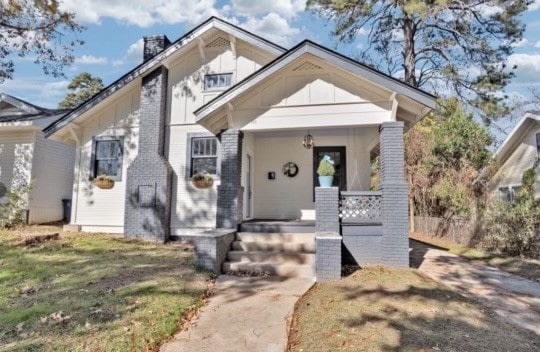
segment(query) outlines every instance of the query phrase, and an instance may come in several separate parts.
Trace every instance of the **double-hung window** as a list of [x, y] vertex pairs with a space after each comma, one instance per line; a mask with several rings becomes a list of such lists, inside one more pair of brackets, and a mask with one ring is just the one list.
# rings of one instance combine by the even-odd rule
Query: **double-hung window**
[[204, 91], [213, 90], [222, 90], [227, 88], [232, 85], [232, 73], [225, 73], [223, 74], [209, 74], [205, 75], [204, 80]]
[[120, 181], [122, 176], [123, 150], [123, 137], [111, 136], [106, 136], [104, 137], [95, 137], [93, 140], [93, 144], [91, 166], [91, 172], [90, 176], [92, 179], [101, 175], [105, 175], [110, 177], [116, 181]]
[[191, 140], [191, 176], [198, 173], [208, 173], [214, 176], [218, 176], [218, 140], [214, 137], [193, 137]]

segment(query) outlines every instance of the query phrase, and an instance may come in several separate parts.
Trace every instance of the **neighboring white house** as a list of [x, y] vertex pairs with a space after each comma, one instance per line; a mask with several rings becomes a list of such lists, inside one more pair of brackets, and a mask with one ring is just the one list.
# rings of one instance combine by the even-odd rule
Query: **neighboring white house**
[[[522, 178], [524, 172], [529, 169], [538, 167], [540, 152], [540, 114], [534, 113], [527, 113], [517, 124], [498, 149], [494, 156], [499, 164], [499, 167], [495, 174], [487, 182], [488, 190], [494, 199], [509, 201], [513, 201], [517, 194], [521, 186]], [[540, 197], [540, 180], [537, 175], [536, 190], [536, 197]]]
[[[63, 219], [63, 212], [62, 199], [71, 199], [75, 147], [45, 139], [41, 130], [68, 111], [42, 108], [3, 93], [0, 96], [0, 180], [1, 184], [0, 188], [9, 190], [27, 185], [33, 182], [27, 205], [27, 219], [30, 224], [51, 222]], [[2, 195], [0, 202], [6, 202], [6, 196]]]
[[[145, 37], [144, 61], [94, 97], [45, 129], [47, 138], [77, 146], [71, 225], [84, 231], [99, 231], [123, 233], [127, 236], [165, 241], [171, 236], [186, 236], [217, 228], [233, 228], [250, 219], [315, 220], [315, 188], [319, 185], [314, 171], [323, 155], [330, 155], [337, 163], [333, 185], [341, 192], [361, 192], [350, 196], [371, 209], [351, 212], [351, 216], [369, 218], [379, 229], [388, 224], [387, 230], [374, 230], [376, 238], [370, 240], [375, 252], [388, 251], [386, 262], [408, 263], [407, 224], [407, 189], [403, 175], [403, 133], [435, 107], [435, 97], [312, 42], [305, 41], [288, 50], [220, 19], [211, 18], [171, 44], [165, 36]], [[382, 192], [370, 193], [371, 155], [380, 150], [387, 193], [396, 186], [386, 199]], [[190, 180], [196, 171], [206, 171], [214, 175], [214, 186], [208, 189], [197, 189]], [[400, 232], [395, 255], [380, 237], [384, 232]], [[99, 189], [94, 182], [94, 177], [105, 173], [115, 180], [113, 189]], [[384, 219], [392, 215], [399, 230]], [[310, 136], [314, 147], [302, 145]], [[284, 167], [292, 166], [296, 172], [284, 173]]]

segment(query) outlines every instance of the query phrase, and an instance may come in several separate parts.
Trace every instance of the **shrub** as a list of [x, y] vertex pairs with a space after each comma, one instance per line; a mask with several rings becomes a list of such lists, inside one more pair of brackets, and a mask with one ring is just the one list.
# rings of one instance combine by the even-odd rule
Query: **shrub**
[[488, 248], [497, 250], [512, 255], [523, 255], [535, 257], [540, 256], [540, 202], [534, 199], [534, 169], [530, 169], [525, 172], [522, 179], [522, 187], [515, 202], [496, 202], [492, 208], [487, 212], [484, 224], [485, 235], [483, 239], [483, 245]]
[[321, 161], [320, 162], [317, 170], [317, 174], [320, 176], [332, 176], [335, 174], [335, 170], [334, 163], [328, 155], [325, 155]]

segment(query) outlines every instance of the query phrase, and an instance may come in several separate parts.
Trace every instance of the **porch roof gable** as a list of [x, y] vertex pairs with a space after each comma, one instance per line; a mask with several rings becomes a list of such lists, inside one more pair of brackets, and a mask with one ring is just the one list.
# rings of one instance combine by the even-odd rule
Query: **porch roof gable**
[[311, 54], [325, 61], [359, 76], [379, 86], [393, 91], [397, 94], [404, 96], [421, 104], [431, 110], [436, 107], [436, 101], [437, 97], [420, 89], [411, 86], [399, 80], [339, 53], [308, 40], [304, 40], [296, 46], [241, 81], [196, 110], [194, 113], [199, 124], [208, 117], [231, 102], [234, 99], [249, 91], [253, 87], [271, 76], [300, 57], [305, 54]]

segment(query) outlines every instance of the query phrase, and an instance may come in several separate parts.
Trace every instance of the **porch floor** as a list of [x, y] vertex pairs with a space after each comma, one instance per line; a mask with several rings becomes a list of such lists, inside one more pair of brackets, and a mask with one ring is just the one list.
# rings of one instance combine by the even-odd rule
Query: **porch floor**
[[284, 233], [315, 233], [315, 220], [281, 219], [251, 219], [243, 222], [240, 226], [242, 232]]
[[255, 223], [263, 225], [276, 225], [274, 226], [283, 225], [306, 226], [314, 226], [315, 224], [315, 220], [309, 220], [289, 219], [250, 219], [242, 222], [244, 223], [248, 223], [246, 224]]

